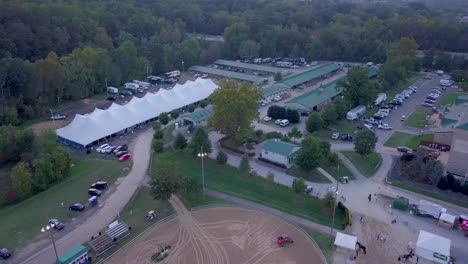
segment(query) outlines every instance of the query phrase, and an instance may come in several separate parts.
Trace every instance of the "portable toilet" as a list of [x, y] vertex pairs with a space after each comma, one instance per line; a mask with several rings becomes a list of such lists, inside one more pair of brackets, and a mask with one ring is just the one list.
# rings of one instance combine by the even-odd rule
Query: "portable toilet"
[[97, 196], [92, 196], [92, 197], [88, 199], [88, 204], [89, 202], [90, 207], [95, 207], [98, 203], [98, 201]]

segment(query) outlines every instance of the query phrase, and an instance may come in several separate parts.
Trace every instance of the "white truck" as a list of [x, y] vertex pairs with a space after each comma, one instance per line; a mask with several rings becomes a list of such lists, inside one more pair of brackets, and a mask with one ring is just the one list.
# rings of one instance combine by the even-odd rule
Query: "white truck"
[[386, 100], [387, 100], [387, 96], [386, 93], [379, 93], [377, 96], [377, 97], [375, 101], [375, 105], [379, 105], [380, 104]]
[[127, 89], [132, 90], [136, 90], [140, 88], [138, 84], [132, 83], [125, 83], [124, 86]]
[[286, 68], [290, 68], [294, 65], [293, 64], [292, 62], [278, 61], [276, 63], [277, 68], [278, 67]]
[[357, 119], [364, 115], [366, 112], [366, 107], [362, 105], [361, 105], [354, 108], [348, 112], [347, 111], [346, 118], [346, 119], [352, 121]]
[[110, 86], [108, 87], [107, 88], [107, 92], [113, 94], [118, 94], [119, 90], [115, 87]]
[[448, 209], [444, 208], [438, 204], [426, 201], [427, 200], [420, 200], [417, 206], [418, 213], [422, 215], [428, 215], [433, 217], [437, 219], [439, 219], [440, 215], [443, 213], [447, 212], [447, 210]]
[[150, 89], [148, 88], [152, 85], [150, 83], [142, 81], [137, 80], [133, 80], [133, 84], [134, 83], [138, 85], [139, 85], [139, 87], [145, 90]]

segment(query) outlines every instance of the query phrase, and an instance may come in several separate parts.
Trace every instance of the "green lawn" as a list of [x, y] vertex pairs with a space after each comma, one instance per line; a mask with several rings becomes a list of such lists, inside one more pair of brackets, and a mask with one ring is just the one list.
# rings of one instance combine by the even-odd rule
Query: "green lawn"
[[373, 176], [374, 174], [378, 169], [381, 164], [382, 158], [379, 153], [372, 153], [365, 156], [362, 156], [356, 152], [352, 151], [344, 151], [346, 152], [342, 152], [364, 176], [369, 177]]
[[295, 165], [294, 165], [286, 171], [287, 174], [297, 178], [301, 177], [305, 180], [312, 182], [321, 183], [331, 183], [331, 181], [325, 176], [316, 169], [315, 169], [311, 171], [306, 171]]
[[320, 166], [331, 175], [331, 176], [337, 180], [341, 179], [340, 178], [345, 176], [349, 178], [350, 180], [355, 179], [354, 175], [350, 172], [348, 168], [343, 164], [341, 160], [338, 160], [338, 167], [332, 166], [329, 164], [321, 164]]
[[424, 128], [428, 123], [426, 119], [427, 115], [431, 113], [429, 111], [421, 110], [417, 110], [410, 115], [407, 120], [404, 121], [403, 125], [419, 128]]
[[163, 141], [165, 144], [171, 142], [175, 137], [172, 133], [175, 128], [175, 124], [170, 124], [162, 130], [163, 132]]
[[389, 181], [391, 185], [403, 189], [413, 192], [417, 193], [443, 201], [463, 207], [468, 208], [468, 202], [464, 201], [451, 197], [438, 193], [427, 190], [402, 183], [393, 181]]
[[319, 247], [329, 263], [333, 263], [333, 255], [334, 249], [333, 245], [334, 239], [329, 234], [325, 234], [315, 230], [307, 227], [301, 226], [302, 229], [311, 237], [312, 237]]
[[395, 148], [401, 146], [405, 146], [412, 149], [417, 149], [421, 140], [428, 141], [433, 141], [434, 135], [432, 134], [428, 134], [420, 136], [418, 135], [413, 135], [406, 133], [397, 131], [392, 134], [392, 135], [384, 144], [384, 146], [389, 147], [393, 147]]
[[[248, 200], [294, 215], [316, 222], [323, 225], [329, 225], [331, 221], [331, 216], [321, 200], [302, 194], [297, 195], [289, 188], [275, 184], [268, 188], [268, 183], [265, 179], [249, 174], [242, 174], [236, 169], [227, 165], [218, 165], [214, 160], [205, 159], [205, 178], [206, 188], [215, 190]], [[155, 156], [156, 159], [171, 160], [178, 163], [181, 171], [184, 176], [192, 178], [201, 182], [201, 161], [192, 157], [188, 152], [181, 152], [167, 151]], [[338, 213], [336, 216], [336, 226], [342, 229], [343, 227], [341, 223], [345, 213]]]
[[[0, 245], [13, 249], [23, 246], [30, 240], [40, 233], [40, 228], [46, 224], [50, 218], [56, 218], [66, 223], [73, 217], [76, 217], [80, 213], [68, 211], [68, 205], [78, 202], [86, 204], [88, 199], [87, 190], [92, 183], [98, 180], [105, 180], [112, 184], [119, 177], [123, 176], [125, 172], [123, 168], [131, 164], [126, 162], [120, 163], [115, 161], [80, 159], [74, 161], [75, 167], [71, 169], [71, 174], [64, 181], [45, 191], [15, 205], [2, 207], [0, 213]], [[62, 201], [65, 207], [60, 206]]]
[[454, 92], [447, 94], [443, 99], [443, 100], [441, 104], [442, 106], [449, 105], [453, 105], [455, 103], [456, 99], [458, 96], [467, 95], [467, 93], [461, 93]]
[[315, 132], [311, 133], [311, 135], [325, 141], [332, 141], [331, 137], [334, 132], [339, 132], [340, 134], [341, 135], [345, 133], [353, 135], [353, 137], [357, 126], [362, 125], [363, 121], [355, 121], [341, 120], [335, 124], [329, 126], [329, 128], [325, 128]]

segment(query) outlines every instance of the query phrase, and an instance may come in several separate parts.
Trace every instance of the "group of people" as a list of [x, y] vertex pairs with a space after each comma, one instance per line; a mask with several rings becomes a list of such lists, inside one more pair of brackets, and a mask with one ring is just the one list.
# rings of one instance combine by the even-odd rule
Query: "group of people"
[[[411, 240], [408, 244], [407, 248], [408, 252], [409, 253], [401, 255], [398, 257], [398, 261], [404, 260], [407, 261], [415, 256], [413, 248], [413, 243]], [[416, 257], [416, 263], [420, 262], [419, 261], [419, 257], [417, 255]]]

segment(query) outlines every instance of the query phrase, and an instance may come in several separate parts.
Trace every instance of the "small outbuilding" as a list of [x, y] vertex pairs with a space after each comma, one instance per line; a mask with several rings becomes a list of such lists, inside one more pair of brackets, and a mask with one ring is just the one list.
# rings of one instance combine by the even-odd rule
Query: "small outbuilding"
[[206, 108], [192, 113], [186, 114], [182, 116], [183, 124], [195, 127], [201, 124], [203, 124], [212, 116], [213, 112], [213, 108], [211, 105], [210, 107], [206, 107]]
[[438, 225], [446, 228], [451, 229], [453, 228], [455, 224], [456, 218], [455, 216], [447, 213], [442, 213], [439, 218]]
[[451, 240], [422, 230], [420, 230], [416, 246], [415, 254], [419, 257], [432, 261], [436, 263], [447, 264], [450, 259], [450, 254]]
[[301, 148], [300, 146], [290, 143], [282, 141], [278, 139], [269, 139], [264, 145], [261, 151], [260, 158], [270, 161], [273, 163], [279, 164], [288, 167], [292, 164], [297, 153]]
[[357, 237], [338, 232], [337, 231], [336, 237], [334, 243], [336, 250], [336, 251], [347, 254], [347, 253], [354, 252], [356, 248]]

